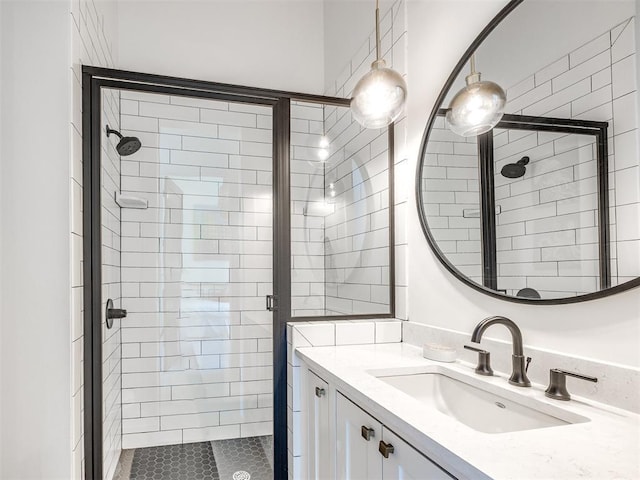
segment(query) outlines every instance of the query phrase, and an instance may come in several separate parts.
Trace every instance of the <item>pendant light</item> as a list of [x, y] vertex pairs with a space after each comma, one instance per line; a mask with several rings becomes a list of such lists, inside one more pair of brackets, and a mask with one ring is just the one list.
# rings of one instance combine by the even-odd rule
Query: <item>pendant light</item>
[[446, 115], [449, 127], [453, 132], [464, 137], [475, 136], [488, 132], [500, 121], [503, 115], [506, 102], [506, 95], [503, 89], [497, 84], [492, 81], [480, 81], [480, 73], [475, 71], [475, 56], [473, 53], [470, 58], [470, 73], [466, 78], [466, 86], [453, 97]]
[[376, 60], [372, 63], [370, 71], [361, 78], [355, 86], [350, 105], [354, 117], [364, 128], [380, 128], [390, 124], [401, 114], [406, 100], [407, 90], [406, 83], [401, 75], [392, 69], [386, 67], [386, 63], [380, 54], [380, 35], [379, 0], [376, 0], [375, 18], [376, 22]]

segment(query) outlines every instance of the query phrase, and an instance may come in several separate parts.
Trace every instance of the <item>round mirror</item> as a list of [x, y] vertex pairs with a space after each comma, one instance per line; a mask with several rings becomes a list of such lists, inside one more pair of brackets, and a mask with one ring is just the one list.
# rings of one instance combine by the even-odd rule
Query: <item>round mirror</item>
[[[637, 91], [640, 64], [635, 57], [640, 44], [637, 0], [582, 0], [559, 2], [519, 0], [510, 2], [483, 31], [456, 66], [439, 97], [424, 134], [417, 174], [417, 197], [421, 223], [431, 247], [449, 271], [469, 285], [488, 294], [516, 302], [547, 304], [575, 302], [603, 296], [640, 285], [640, 169], [639, 126], [640, 98]], [[506, 94], [506, 103], [498, 104], [500, 89]]]

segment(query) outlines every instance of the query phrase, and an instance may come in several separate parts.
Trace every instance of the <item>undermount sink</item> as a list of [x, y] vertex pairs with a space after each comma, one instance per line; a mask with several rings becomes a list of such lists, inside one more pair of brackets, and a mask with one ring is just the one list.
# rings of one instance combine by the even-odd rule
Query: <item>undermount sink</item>
[[475, 430], [486, 433], [502, 433], [552, 427], [587, 422], [589, 419], [553, 406], [541, 403], [528, 397], [513, 399], [520, 396], [516, 393], [505, 391], [505, 395], [500, 395], [489, 390], [496, 390], [495, 385], [489, 384], [483, 385], [481, 380], [472, 379], [452, 370], [436, 366], [432, 371], [394, 373], [381, 371], [368, 372], [377, 378], [432, 408], [451, 417]]

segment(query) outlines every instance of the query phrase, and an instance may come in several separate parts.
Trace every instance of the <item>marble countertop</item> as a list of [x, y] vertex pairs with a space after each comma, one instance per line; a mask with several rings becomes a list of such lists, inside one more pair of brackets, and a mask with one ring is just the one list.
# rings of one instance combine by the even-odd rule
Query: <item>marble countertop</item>
[[[631, 412], [611, 407], [575, 396], [567, 403], [544, 397], [545, 386], [534, 383], [530, 389], [508, 385], [507, 376], [498, 372], [492, 377], [480, 377], [473, 372], [475, 366], [464, 362], [442, 363], [424, 359], [420, 348], [403, 343], [388, 344], [297, 348], [297, 354], [311, 369], [368, 412], [448, 471], [459, 478], [528, 479], [640, 479], [640, 416]], [[578, 415], [589, 418], [588, 422], [529, 430], [503, 433], [484, 433], [471, 428], [387, 384], [372, 375], [371, 371], [384, 370], [387, 375], [414, 370], [418, 372], [430, 368], [445, 368], [466, 376], [471, 384], [483, 385], [492, 392], [510, 399], [524, 398], [523, 404], [533, 403], [542, 411], [552, 412], [561, 409], [569, 417]]]

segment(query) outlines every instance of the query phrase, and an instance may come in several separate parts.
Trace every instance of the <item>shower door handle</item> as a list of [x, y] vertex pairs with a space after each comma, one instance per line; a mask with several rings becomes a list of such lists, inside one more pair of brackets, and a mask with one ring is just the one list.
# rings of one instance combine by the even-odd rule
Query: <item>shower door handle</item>
[[277, 296], [273, 295], [266, 295], [266, 310], [270, 311], [274, 312], [273, 311], [277, 310]]

